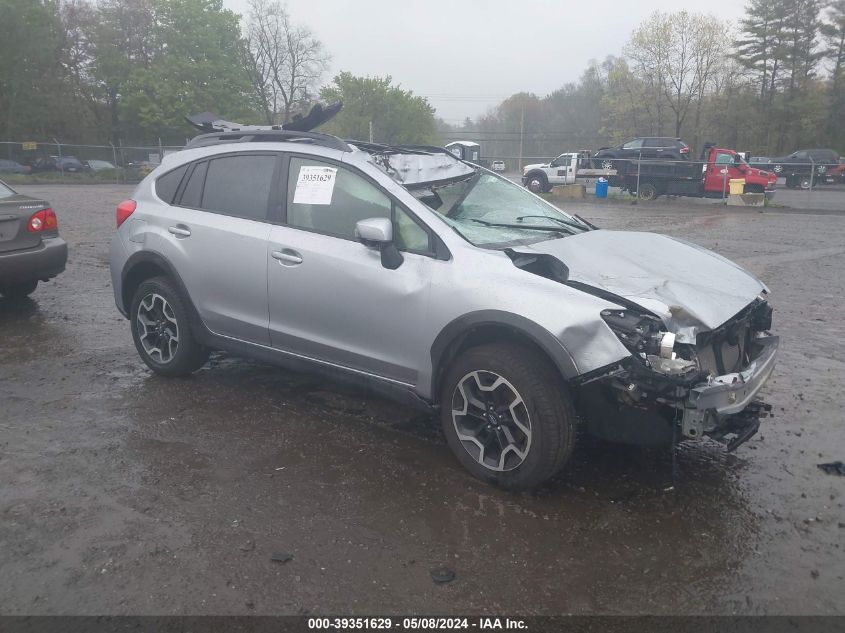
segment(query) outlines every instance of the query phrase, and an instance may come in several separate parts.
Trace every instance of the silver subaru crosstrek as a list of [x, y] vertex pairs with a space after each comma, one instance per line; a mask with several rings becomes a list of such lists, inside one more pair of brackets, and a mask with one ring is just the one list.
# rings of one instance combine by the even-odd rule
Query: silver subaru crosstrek
[[183, 151], [168, 156], [117, 209], [118, 229], [111, 246], [111, 273], [117, 308], [128, 318], [139, 355], [152, 370], [167, 377], [183, 375], [201, 368], [213, 348], [354, 382], [439, 415], [449, 445], [462, 464], [475, 476], [509, 489], [531, 489], [558, 473], [570, 457], [579, 429], [611, 441], [670, 447], [685, 439], [716, 438], [731, 450], [754, 434], [769, 407], [755, 397], [773, 370], [779, 340], [769, 334], [772, 313], [764, 283], [723, 257], [689, 243], [658, 234], [604, 230], [559, 209], [511, 181], [436, 147], [387, 145], [350, 141], [311, 132], [238, 128], [197, 136]]

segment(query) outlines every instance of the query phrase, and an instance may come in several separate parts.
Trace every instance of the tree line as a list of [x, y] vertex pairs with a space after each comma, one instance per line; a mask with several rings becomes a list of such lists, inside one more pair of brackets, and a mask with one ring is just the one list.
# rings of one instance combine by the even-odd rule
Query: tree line
[[681, 136], [697, 151], [707, 140], [758, 154], [779, 154], [801, 147], [829, 147], [845, 153], [845, 0], [749, 0], [744, 18], [736, 28], [713, 16], [686, 12], [656, 13], [633, 31], [621, 55], [591, 62], [578, 79], [543, 97], [528, 92], [516, 93], [482, 116], [455, 127], [437, 119], [429, 101], [395, 85], [391, 77], [357, 77], [343, 71], [324, 85], [330, 54], [307, 26], [294, 20], [281, 0], [250, 0], [248, 14], [242, 17], [224, 8], [221, 0], [0, 0], [0, 140], [60, 140], [64, 143], [182, 144], [192, 132], [183, 119], [186, 114], [210, 110], [230, 120], [279, 125], [306, 111], [315, 100], [344, 100], [344, 110], [324, 130], [349, 138], [368, 138], [387, 143], [442, 143], [457, 139], [481, 141], [485, 156], [549, 156], [566, 151], [593, 149], [639, 136]]
[[281, 0], [250, 0], [248, 15], [241, 17], [223, 7], [222, 0], [0, 0], [0, 140], [49, 140], [57, 137], [64, 143], [181, 144], [193, 133], [183, 117], [208, 110], [228, 120], [261, 124], [282, 124], [307, 111], [313, 102], [343, 100], [346, 107], [330, 127], [338, 135], [367, 137], [371, 121], [376, 141], [426, 143], [436, 142], [434, 110], [425, 99], [394, 85], [390, 77], [356, 77], [343, 72], [321, 87], [331, 56], [306, 25], [295, 22]]
[[758, 155], [777, 155], [808, 147], [832, 148], [845, 155], [845, 0], [749, 0], [744, 17], [736, 29], [717, 17], [683, 11], [671, 14], [656, 12], [633, 31], [621, 55], [591, 62], [578, 81], [567, 84], [543, 98], [531, 93], [516, 93], [479, 118], [454, 127], [440, 122], [440, 135], [482, 142], [484, 156], [551, 156], [567, 151], [598, 148], [642, 136], [682, 136], [697, 152], [705, 142], [714, 142]]

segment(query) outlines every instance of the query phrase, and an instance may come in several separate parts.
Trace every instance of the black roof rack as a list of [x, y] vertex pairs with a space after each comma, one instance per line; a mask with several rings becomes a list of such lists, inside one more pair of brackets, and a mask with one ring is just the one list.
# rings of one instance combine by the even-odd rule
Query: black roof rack
[[189, 149], [224, 144], [251, 142], [297, 142], [315, 145], [347, 152], [352, 151], [348, 144], [338, 137], [319, 133], [288, 130], [253, 130], [218, 132], [199, 135], [189, 141], [184, 149]]

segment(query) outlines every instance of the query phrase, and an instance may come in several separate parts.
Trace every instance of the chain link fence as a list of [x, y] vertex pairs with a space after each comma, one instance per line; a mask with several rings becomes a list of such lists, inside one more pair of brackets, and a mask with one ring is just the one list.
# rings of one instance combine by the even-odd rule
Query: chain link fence
[[[616, 193], [642, 194], [643, 188], [636, 184], [639, 179], [651, 185], [644, 188], [649, 197], [672, 196], [726, 200], [731, 190], [730, 180], [744, 179], [743, 193], [768, 193], [769, 205], [811, 209], [845, 211], [845, 163], [785, 162], [780, 163], [745, 161], [735, 163], [733, 154], [717, 153], [711, 162], [703, 160], [671, 160], [649, 157], [624, 159], [612, 158], [597, 158], [584, 151], [574, 152], [557, 156], [482, 155], [481, 164], [508, 177], [515, 182], [522, 183], [529, 171], [539, 175], [541, 185], [545, 176], [548, 188], [569, 183], [585, 184], [590, 189], [599, 177], [608, 178], [612, 187], [616, 187]], [[761, 172], [773, 174], [777, 179], [773, 187], [767, 186]], [[620, 177], [623, 169], [627, 177]]]
[[[10, 184], [66, 183], [98, 183], [131, 184], [139, 182], [160, 163], [163, 156], [183, 148], [175, 145], [101, 145], [67, 144], [56, 139], [24, 143], [0, 140], [0, 178]], [[776, 194], [772, 197], [774, 206], [845, 211], [845, 164], [804, 162], [785, 163], [755, 162], [753, 157], [744, 166], [753, 174], [762, 170], [777, 175]], [[697, 168], [699, 180], [706, 180], [710, 167], [718, 167], [723, 183], [716, 183], [711, 174], [707, 194], [699, 196], [689, 191], [678, 191], [678, 185], [654, 187], [658, 196], [684, 196], [726, 199], [730, 188], [728, 180], [745, 175], [723, 165], [708, 166], [706, 162], [690, 160], [667, 161], [663, 159], [650, 160], [643, 156], [640, 179], [645, 171], [654, 176], [657, 163], [670, 166], [677, 162], [676, 170], [684, 173], [688, 183]], [[549, 165], [559, 156], [521, 156], [511, 153], [505, 155], [485, 154], [483, 146], [479, 164], [504, 174], [515, 182], [520, 182], [528, 165]], [[575, 180], [591, 188], [597, 178], [610, 175], [602, 173], [584, 174], [583, 169], [612, 169], [619, 166], [619, 160], [596, 159], [585, 150], [571, 152], [578, 157], [572, 175]], [[632, 185], [630, 177], [616, 193], [642, 193], [642, 186]], [[546, 167], [550, 174], [561, 171]], [[565, 183], [558, 179], [552, 186]], [[618, 178], [610, 184], [621, 184]], [[663, 184], [673, 179], [664, 177]]]

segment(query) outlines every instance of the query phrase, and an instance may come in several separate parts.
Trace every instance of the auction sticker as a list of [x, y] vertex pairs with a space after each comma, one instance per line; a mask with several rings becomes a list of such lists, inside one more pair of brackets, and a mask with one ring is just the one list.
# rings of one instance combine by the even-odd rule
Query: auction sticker
[[293, 200], [293, 203], [298, 204], [327, 205], [331, 204], [333, 192], [336, 180], [337, 168], [320, 166], [301, 166], [299, 173]]

